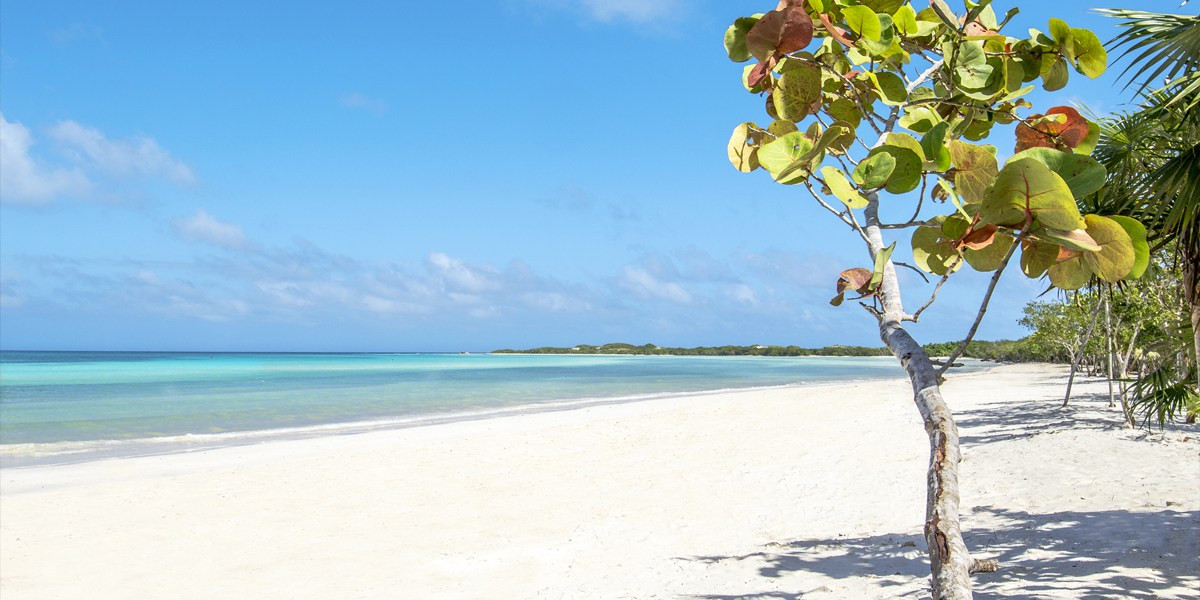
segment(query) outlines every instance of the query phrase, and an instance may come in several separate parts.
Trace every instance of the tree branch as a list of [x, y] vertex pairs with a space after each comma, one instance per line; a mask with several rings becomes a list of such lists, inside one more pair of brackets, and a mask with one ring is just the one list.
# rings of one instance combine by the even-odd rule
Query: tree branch
[[937, 372], [939, 378], [943, 376], [957, 358], [961, 356], [976, 333], [985, 314], [992, 295], [1004, 270], [1025, 236], [1025, 229], [1023, 229], [1016, 238], [998, 267], [989, 283], [988, 287], [975, 320], [967, 335], [964, 339]]

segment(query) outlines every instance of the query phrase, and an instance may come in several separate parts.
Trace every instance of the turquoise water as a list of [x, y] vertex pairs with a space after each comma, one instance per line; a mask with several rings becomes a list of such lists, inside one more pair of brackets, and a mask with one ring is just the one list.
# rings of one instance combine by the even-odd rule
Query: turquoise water
[[904, 376], [893, 358], [822, 358], [400, 354], [266, 354], [1, 352], [0, 357], [0, 458], [5, 466], [79, 460], [104, 455], [142, 454], [235, 444], [271, 438], [351, 431], [533, 410], [697, 392]]

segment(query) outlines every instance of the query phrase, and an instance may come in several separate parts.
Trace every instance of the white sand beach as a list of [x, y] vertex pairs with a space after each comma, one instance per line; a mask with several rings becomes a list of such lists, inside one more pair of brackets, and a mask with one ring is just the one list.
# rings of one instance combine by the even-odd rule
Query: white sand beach
[[[928, 569], [921, 532], [928, 444], [905, 380], [702, 395], [179, 454], [0, 470], [0, 596], [5, 600], [59, 598], [919, 598], [927, 596]], [[964, 447], [962, 481], [964, 536], [975, 555], [1000, 559], [1001, 571], [976, 577], [976, 598], [1197, 598], [1200, 586], [1200, 428], [1150, 433], [1120, 429], [1118, 410], [1108, 408], [1104, 382], [1085, 380], [1070, 410], [1058, 410], [1066, 370], [1046, 365], [1015, 365], [952, 378], [944, 391], [959, 420]]]

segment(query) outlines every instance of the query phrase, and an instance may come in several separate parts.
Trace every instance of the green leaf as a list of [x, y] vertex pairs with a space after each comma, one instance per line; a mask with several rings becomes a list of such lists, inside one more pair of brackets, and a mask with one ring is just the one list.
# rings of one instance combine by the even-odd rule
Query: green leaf
[[867, 74], [874, 84], [880, 93], [880, 100], [887, 105], [896, 106], [904, 104], [907, 99], [907, 91], [903, 80], [895, 73], [884, 71], [877, 73], [868, 71]]
[[1089, 130], [1080, 145], [1072, 150], [1077, 154], [1090, 155], [1097, 145], [1099, 141], [1101, 130], [1099, 124], [1089, 121]]
[[984, 201], [986, 191], [998, 174], [998, 162], [994, 154], [988, 151], [987, 147], [979, 146], [958, 140], [952, 140], [949, 146], [950, 157], [955, 168], [954, 181], [955, 186], [965, 201], [970, 204], [978, 204]]
[[917, 228], [914, 232], [911, 240], [914, 265], [921, 269], [939, 276], [944, 275], [952, 269], [956, 271], [961, 267], [961, 261], [957, 252], [950, 241], [943, 238], [942, 227], [926, 225]]
[[979, 213], [981, 224], [989, 224], [1015, 226], [1025, 222], [1027, 209], [1043, 224], [1056, 229], [1071, 230], [1085, 226], [1069, 187], [1063, 179], [1037, 160], [1027, 158], [1008, 162], [999, 173], [991, 188], [987, 193]]
[[730, 139], [727, 149], [730, 162], [741, 172], [750, 172], [758, 168], [759, 164], [757, 157], [758, 148], [763, 139], [763, 135], [757, 125], [752, 122], [745, 122], [736, 127]]
[[923, 133], [929, 131], [934, 125], [943, 121], [942, 117], [928, 106], [922, 105], [917, 106], [905, 106], [903, 115], [898, 122], [901, 127], [919, 133]]
[[893, 16], [893, 27], [905, 37], [911, 37], [916, 36], [919, 32], [915, 11], [909, 4], [905, 3], [896, 10]]
[[1022, 244], [1022, 253], [1020, 261], [1021, 270], [1028, 278], [1038, 278], [1045, 274], [1050, 267], [1055, 263], [1059, 253], [1059, 247], [1053, 244], [1039, 242], [1035, 240], [1024, 240]]
[[847, 180], [845, 175], [840, 169], [833, 167], [822, 167], [821, 172], [826, 185], [834, 195], [848, 207], [852, 209], [863, 208], [867, 206], [868, 200]]
[[775, 137], [780, 137], [789, 133], [798, 132], [798, 127], [794, 122], [785, 120], [775, 120], [768, 126], [767, 131]]
[[896, 244], [894, 241], [892, 244], [876, 253], [874, 259], [874, 266], [871, 279], [868, 285], [868, 289], [872, 291], [877, 290], [882, 281], [886, 264], [895, 248]]
[[1075, 198], [1081, 198], [1098, 190], [1104, 185], [1106, 178], [1106, 171], [1102, 164], [1089, 156], [1079, 154], [1062, 152], [1053, 148], [1035, 147], [1023, 151], [1010, 158], [1009, 162], [1029, 158], [1037, 160], [1059, 175], [1067, 184]]
[[1134, 263], [1129, 273], [1124, 278], [1128, 280], [1139, 279], [1145, 272], [1148, 266], [1150, 257], [1150, 250], [1147, 240], [1147, 231], [1144, 225], [1135, 219], [1125, 216], [1114, 215], [1107, 217], [1122, 226], [1131, 239], [1134, 256]]
[[743, 62], [750, 59], [751, 55], [746, 46], [746, 35], [762, 16], [761, 14], [736, 19], [732, 25], [725, 31], [724, 44], [730, 59], [735, 62]]
[[876, 41], [880, 40], [882, 29], [878, 15], [868, 7], [858, 5], [854, 6], [846, 6], [842, 8], [843, 17], [848, 27], [855, 33], [864, 38]]
[[1086, 252], [1080, 255], [1091, 271], [1105, 281], [1110, 282], [1120, 281], [1129, 275], [1134, 266], [1136, 257], [1131, 237], [1122, 226], [1111, 218], [1090, 214], [1085, 216], [1087, 233], [1101, 246], [1100, 252]]
[[949, 169], [951, 165], [951, 158], [950, 153], [945, 144], [945, 138], [948, 127], [947, 123], [943, 122], [936, 125], [922, 137], [920, 144], [924, 152], [925, 159], [934, 163], [938, 171], [945, 171]]
[[890, 154], [880, 153], [869, 156], [857, 165], [852, 174], [855, 181], [866, 190], [874, 189], [884, 186], [896, 167], [896, 159]]
[[997, 233], [991, 244], [981, 249], [964, 249], [964, 257], [967, 263], [977, 271], [988, 272], [996, 270], [1011, 247], [1015, 240], [1011, 235]]
[[890, 154], [895, 160], [895, 166], [885, 187], [888, 192], [894, 194], [901, 194], [915, 189], [920, 183], [923, 172], [923, 150], [917, 140], [911, 136], [901, 133], [889, 133], [886, 138], [886, 143], [873, 149], [868, 155]]
[[1043, 81], [1043, 89], [1050, 91], [1056, 91], [1066, 86], [1069, 77], [1066, 60], [1061, 57], [1055, 56], [1052, 61], [1050, 56], [1044, 56], [1042, 61], [1041, 74]]
[[1067, 45], [1070, 40], [1071, 29], [1064, 20], [1052, 17], [1049, 21], [1049, 31], [1052, 38], [1061, 45]]
[[798, 122], [808, 115], [812, 113], [821, 96], [821, 89], [820, 68], [815, 65], [798, 61], [789, 61], [796, 63], [784, 72], [777, 83], [772, 95], [776, 112], [779, 118]]
[[1073, 60], [1078, 71], [1088, 77], [1094, 79], [1103, 74], [1107, 67], [1107, 53], [1097, 36], [1090, 30], [1079, 28], [1072, 28], [1071, 37], [1073, 48]]
[[[784, 184], [797, 184], [805, 180], [809, 173], [804, 168], [787, 170], [813, 147], [812, 141], [799, 132], [792, 132], [765, 144], [758, 149], [757, 157], [761, 166], [769, 171], [777, 182]], [[788, 170], [786, 177], [782, 174]]]
[[1087, 283], [1092, 274], [1091, 270], [1084, 262], [1081, 255], [1054, 264], [1049, 267], [1048, 272], [1051, 282], [1054, 286], [1064, 290], [1073, 290], [1078, 289]]
[[904, 0], [860, 0], [860, 3], [870, 8], [877, 13], [886, 14], [891, 14], [897, 12], [902, 6], [907, 4]]

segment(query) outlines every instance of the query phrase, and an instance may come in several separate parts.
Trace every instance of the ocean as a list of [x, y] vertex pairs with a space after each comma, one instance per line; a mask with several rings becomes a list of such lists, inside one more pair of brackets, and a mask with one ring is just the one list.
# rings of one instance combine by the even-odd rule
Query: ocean
[[0, 466], [11, 467], [193, 450], [284, 438], [345, 433], [601, 403], [619, 402], [700, 392], [904, 377], [894, 358], [613, 356], [476, 354], [384, 354], [65, 352], [0, 352]]

